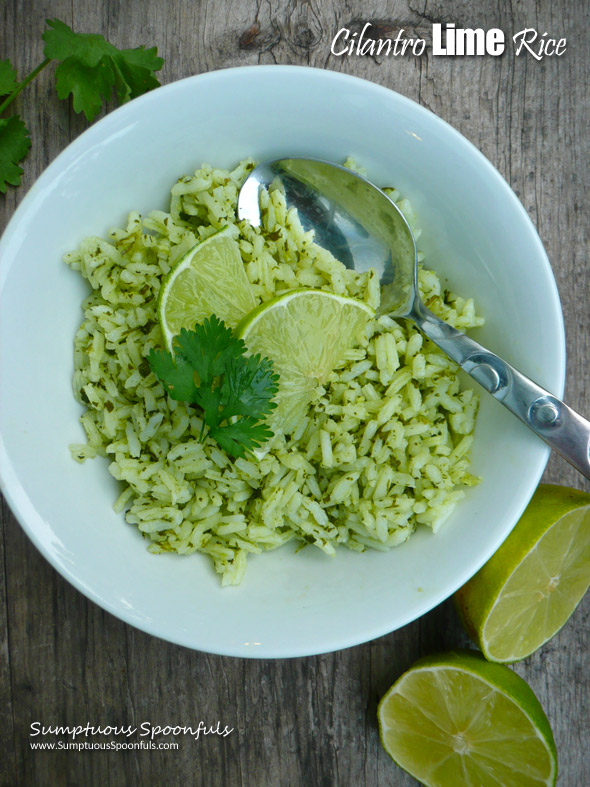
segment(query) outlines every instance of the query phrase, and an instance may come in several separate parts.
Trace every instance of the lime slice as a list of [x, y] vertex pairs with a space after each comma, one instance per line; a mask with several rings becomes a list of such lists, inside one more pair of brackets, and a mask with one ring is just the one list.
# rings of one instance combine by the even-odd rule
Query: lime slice
[[227, 227], [203, 241], [196, 245], [181, 258], [164, 280], [159, 294], [158, 313], [165, 343], [170, 351], [173, 338], [180, 333], [181, 328], [192, 329], [197, 322], [202, 322], [213, 313], [233, 328], [243, 316], [255, 308], [256, 301], [244, 267], [238, 244], [228, 233]]
[[537, 698], [526, 682], [506, 666], [487, 662], [481, 655], [472, 651], [457, 651], [419, 660], [397, 680], [382, 699], [378, 709], [378, 719], [383, 746], [395, 762], [428, 787], [543, 787], [555, 784], [557, 773], [556, 749], [550, 725]]
[[271, 359], [280, 377], [276, 399], [277, 407], [268, 421], [272, 429], [288, 433], [296, 427], [313, 398], [318, 386], [326, 382], [333, 369], [344, 360], [346, 351], [358, 343], [368, 322], [376, 314], [369, 306], [360, 301], [321, 290], [309, 289], [294, 289], [286, 292], [262, 304], [240, 322], [236, 330], [251, 352]]
[[474, 577], [455, 594], [455, 602], [466, 629], [488, 659], [501, 662], [513, 662], [527, 657], [551, 638], [566, 622], [590, 585], [590, 495], [581, 491], [553, 485], [540, 485], [520, 520], [502, 546]]

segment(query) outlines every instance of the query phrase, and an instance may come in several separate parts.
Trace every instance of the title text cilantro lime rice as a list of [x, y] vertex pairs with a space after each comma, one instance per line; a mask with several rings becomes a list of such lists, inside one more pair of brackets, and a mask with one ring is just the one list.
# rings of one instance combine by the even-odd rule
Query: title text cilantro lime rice
[[[151, 349], [164, 346], [157, 315], [157, 298], [163, 277], [185, 252], [226, 225], [239, 244], [246, 272], [258, 304], [292, 288], [311, 287], [358, 299], [376, 309], [379, 304], [379, 285], [375, 275], [350, 271], [313, 242], [313, 234], [304, 232], [294, 211], [287, 212], [279, 191], [266, 197], [262, 230], [235, 220], [238, 190], [254, 163], [246, 160], [231, 172], [206, 166], [174, 184], [169, 212], [155, 211], [144, 217], [131, 212], [125, 229], [114, 229], [106, 240], [90, 236], [65, 261], [88, 280], [93, 290], [83, 304], [84, 320], [75, 338], [74, 395], [87, 408], [81, 418], [88, 442], [71, 446], [73, 457], [80, 461], [99, 455], [110, 459], [109, 471], [123, 486], [114, 507], [149, 540], [149, 550], [209, 554], [224, 584], [237, 584], [243, 579], [248, 554], [275, 548], [293, 540], [317, 546], [330, 556], [340, 544], [356, 550], [386, 549], [404, 542], [421, 523], [436, 531], [464, 493], [460, 487], [476, 483], [468, 468], [478, 397], [471, 389], [461, 390], [455, 364], [409, 323], [382, 317], [369, 321], [367, 335], [316, 393], [315, 400], [291, 434], [276, 433], [261, 455], [231, 459], [213, 440], [199, 441], [202, 421], [192, 406], [169, 398], [145, 359]], [[472, 301], [447, 292], [434, 272], [420, 269], [420, 291], [429, 308], [452, 325], [464, 330], [480, 324]], [[415, 217], [407, 201], [390, 191], [416, 233]]]

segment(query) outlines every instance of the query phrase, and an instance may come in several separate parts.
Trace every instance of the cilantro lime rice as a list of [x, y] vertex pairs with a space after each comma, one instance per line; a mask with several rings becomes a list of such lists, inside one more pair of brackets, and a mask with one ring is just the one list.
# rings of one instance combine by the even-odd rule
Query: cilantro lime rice
[[[361, 552], [368, 548], [384, 550], [406, 541], [420, 523], [436, 531], [464, 494], [463, 487], [477, 482], [467, 469], [479, 397], [471, 389], [461, 390], [456, 365], [409, 322], [382, 317], [370, 320], [366, 335], [317, 391], [308, 411], [290, 434], [277, 433], [257, 455], [233, 459], [212, 440], [198, 441], [203, 425], [197, 409], [170, 398], [150, 368], [146, 355], [164, 346], [157, 314], [157, 300], [162, 280], [174, 264], [193, 246], [227, 225], [239, 248], [258, 305], [291, 288], [312, 287], [355, 298], [375, 309], [379, 308], [379, 285], [375, 274], [352, 272], [313, 242], [313, 234], [304, 232], [294, 211], [287, 212], [280, 192], [264, 196], [262, 229], [236, 220], [237, 192], [255, 162], [245, 160], [232, 172], [205, 166], [173, 185], [169, 212], [155, 211], [144, 217], [132, 211], [125, 228], [111, 230], [108, 239], [89, 237], [64, 259], [91, 284], [92, 292], [83, 302], [84, 320], [75, 338], [74, 394], [85, 410], [81, 418], [87, 442], [70, 446], [75, 460], [107, 456], [111, 475], [122, 483], [115, 509], [148, 540], [150, 552], [204, 553], [209, 556], [224, 585], [241, 583], [249, 554], [274, 549], [293, 539], [333, 555], [340, 544]], [[472, 300], [448, 293], [435, 273], [420, 267], [420, 293], [431, 310], [462, 331], [481, 324]], [[390, 191], [418, 237], [415, 217], [407, 201]]]

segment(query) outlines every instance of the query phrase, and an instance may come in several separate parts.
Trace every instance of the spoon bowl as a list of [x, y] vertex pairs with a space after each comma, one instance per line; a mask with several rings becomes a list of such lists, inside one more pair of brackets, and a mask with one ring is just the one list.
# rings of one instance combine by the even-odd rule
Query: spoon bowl
[[404, 216], [393, 200], [364, 177], [342, 166], [318, 159], [292, 158], [265, 161], [254, 169], [242, 187], [238, 201], [238, 217], [260, 227], [259, 193], [262, 188], [276, 187], [283, 190], [288, 208], [295, 208], [305, 231], [314, 230], [316, 242], [349, 268], [362, 273], [374, 269], [379, 277], [382, 288], [380, 313], [401, 317], [410, 313], [417, 291], [417, 249], [413, 234]]
[[238, 203], [238, 217], [256, 226], [261, 224], [259, 197], [262, 189], [279, 189], [283, 191], [288, 209], [296, 207], [304, 230], [314, 229], [316, 242], [328, 250], [345, 265], [360, 272], [376, 269], [382, 288], [380, 312], [394, 318], [409, 319], [478, 383], [585, 476], [590, 479], [590, 423], [557, 398], [495, 354], [446, 323], [429, 310], [420, 298], [417, 282], [418, 261], [416, 244], [410, 227], [396, 204], [380, 189], [364, 177], [342, 166], [320, 159], [293, 157], [264, 161], [252, 171], [241, 188]]

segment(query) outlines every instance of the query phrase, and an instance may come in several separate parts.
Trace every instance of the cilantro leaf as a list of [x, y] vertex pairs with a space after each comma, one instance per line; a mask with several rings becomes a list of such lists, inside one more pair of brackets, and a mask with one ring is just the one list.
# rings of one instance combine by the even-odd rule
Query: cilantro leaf
[[15, 186], [20, 185], [23, 169], [17, 165], [27, 154], [31, 145], [28, 129], [17, 114], [5, 119], [0, 119], [0, 192], [5, 193], [7, 184]]
[[17, 74], [11, 64], [9, 59], [0, 61], [0, 96], [3, 96], [13, 92], [17, 86]]
[[161, 84], [153, 74], [162, 68], [163, 60], [157, 56], [157, 47], [146, 49], [142, 46], [134, 49], [118, 50], [101, 35], [75, 33], [69, 26], [57, 19], [47, 20], [48, 29], [42, 35], [45, 42], [44, 54], [46, 58], [61, 61], [55, 72], [58, 95], [62, 99], [72, 94], [74, 111], [84, 113], [89, 122], [96, 116], [104, 100], [110, 98], [114, 88], [119, 104], [134, 98]]
[[271, 438], [274, 433], [262, 420], [277, 406], [272, 400], [278, 389], [278, 375], [273, 372], [272, 362], [258, 355], [247, 356], [244, 342], [234, 337], [231, 330], [213, 314], [203, 324], [196, 324], [193, 330], [182, 329], [173, 342], [173, 354], [163, 350], [151, 350], [147, 357], [150, 366], [172, 398], [198, 405], [203, 411], [204, 430], [208, 426], [208, 434], [230, 455], [243, 456], [247, 450], [252, 450]]
[[226, 420], [235, 415], [250, 415], [258, 419], [264, 418], [267, 413], [277, 406], [271, 400], [277, 390], [278, 375], [274, 374], [272, 362], [267, 359], [261, 359], [259, 354], [236, 360], [232, 359], [227, 368], [222, 387], [222, 402], [224, 406], [223, 414]]
[[257, 448], [273, 436], [273, 432], [264, 424], [258, 423], [256, 417], [246, 416], [235, 422], [211, 429], [209, 433], [226, 452], [234, 456], [244, 456], [246, 449], [250, 451]]
[[118, 50], [112, 55], [115, 67], [115, 82], [118, 101], [121, 103], [139, 96], [160, 85], [159, 81], [153, 76], [153, 72], [162, 69], [163, 59], [157, 56], [157, 47], [145, 48], [141, 46], [133, 49]]
[[212, 315], [201, 324], [196, 324], [192, 332], [182, 328], [179, 335], [175, 339], [175, 346], [178, 352], [183, 355], [197, 373], [201, 383], [205, 385], [210, 385], [214, 378], [223, 374], [231, 360], [242, 356], [246, 349], [244, 342], [234, 337], [232, 332], [216, 315]]
[[147, 357], [150, 366], [167, 391], [171, 398], [181, 401], [196, 402], [196, 388], [193, 369], [189, 363], [181, 355], [173, 358], [171, 354], [164, 350], [152, 350]]
[[70, 57], [74, 58], [90, 67], [96, 66], [105, 54], [104, 46], [108, 43], [101, 34], [84, 34], [76, 33], [65, 23], [57, 19], [47, 19], [46, 23], [50, 29], [45, 31], [41, 37], [45, 41], [44, 54], [46, 58], [63, 61]]
[[211, 388], [207, 386], [198, 386], [196, 396], [196, 403], [200, 405], [203, 410], [205, 424], [211, 429], [217, 428], [222, 419], [222, 414], [220, 410], [221, 396], [221, 390], [219, 387]]
[[114, 81], [112, 67], [105, 57], [96, 67], [91, 67], [72, 58], [68, 58], [57, 67], [55, 72], [57, 93], [60, 99], [66, 99], [71, 93], [73, 101], [73, 107], [76, 113], [84, 112], [86, 117], [90, 122], [99, 112], [103, 103], [111, 94]]

